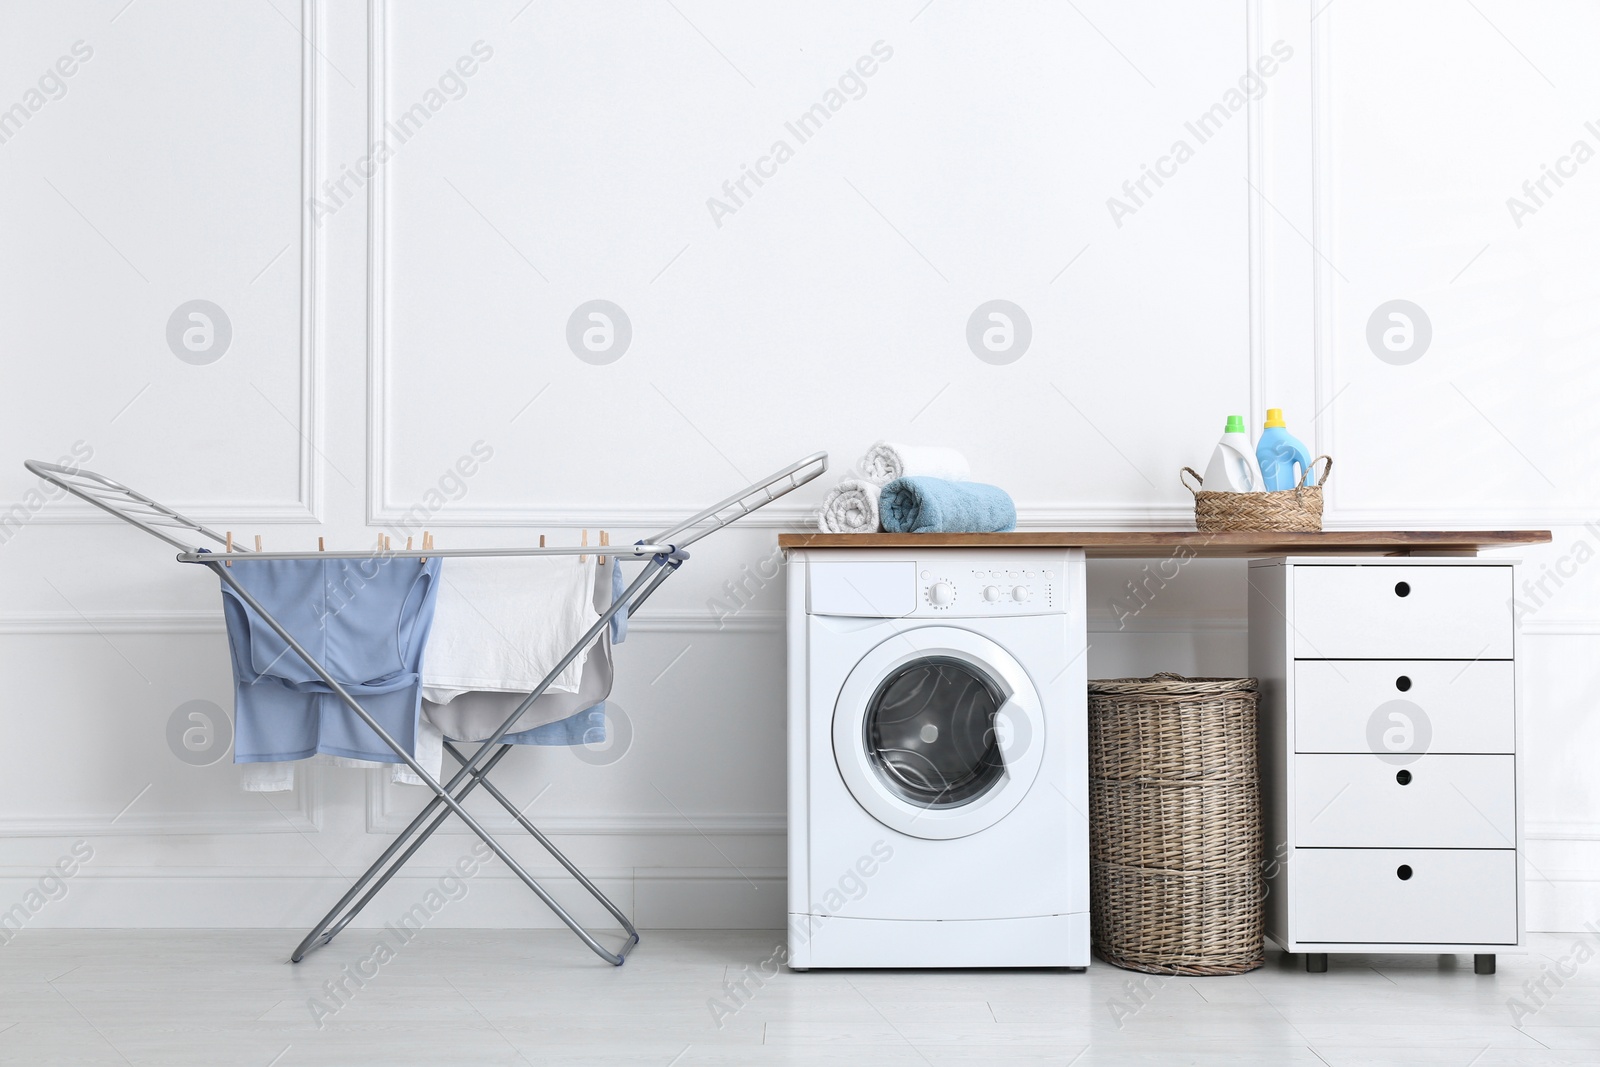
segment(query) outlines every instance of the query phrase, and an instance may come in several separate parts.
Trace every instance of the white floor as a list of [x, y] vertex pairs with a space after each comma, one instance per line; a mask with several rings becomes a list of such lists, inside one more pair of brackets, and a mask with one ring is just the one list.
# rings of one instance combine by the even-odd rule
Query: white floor
[[[427, 930], [380, 963], [374, 930], [352, 930], [296, 967], [284, 961], [296, 935], [287, 931], [25, 931], [0, 948], [0, 1063], [201, 1065], [618, 1064], [1124, 1064], [1472, 1064], [1600, 1064], [1600, 957], [1564, 965], [1577, 973], [1537, 1005], [1522, 988], [1568, 954], [1578, 935], [1534, 934], [1528, 955], [1502, 955], [1497, 976], [1474, 976], [1470, 957], [1332, 957], [1328, 974], [1306, 975], [1301, 959], [1273, 954], [1263, 970], [1237, 978], [1151, 980], [1137, 998], [1129, 990], [1141, 977], [1100, 964], [1086, 972], [782, 972], [758, 985], [754, 981], [780, 941], [778, 932], [650, 932], [624, 968], [606, 967], [562, 931]], [[358, 964], [367, 975], [336, 1000], [323, 987]], [[1533, 1011], [1513, 1020], [1513, 996]], [[744, 977], [743, 993], [726, 984]]]

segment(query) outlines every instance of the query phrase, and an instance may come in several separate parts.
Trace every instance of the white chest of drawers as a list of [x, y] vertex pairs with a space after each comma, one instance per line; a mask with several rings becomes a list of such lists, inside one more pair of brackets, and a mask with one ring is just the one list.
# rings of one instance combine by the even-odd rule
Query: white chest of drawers
[[1308, 970], [1324, 970], [1328, 952], [1474, 953], [1478, 973], [1493, 973], [1495, 953], [1520, 946], [1523, 928], [1515, 628], [1512, 561], [1463, 557], [1415, 558], [1287, 557], [1252, 561], [1249, 567], [1249, 670], [1260, 682], [1261, 770], [1268, 856], [1266, 934], [1287, 951], [1306, 953]]

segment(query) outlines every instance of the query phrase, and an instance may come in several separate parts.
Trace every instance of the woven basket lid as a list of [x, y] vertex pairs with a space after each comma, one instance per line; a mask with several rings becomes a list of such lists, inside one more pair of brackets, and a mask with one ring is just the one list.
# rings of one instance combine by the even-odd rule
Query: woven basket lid
[[1257, 691], [1258, 684], [1255, 678], [1192, 678], [1168, 672], [1163, 672], [1147, 678], [1091, 679], [1088, 684], [1089, 692], [1098, 694], [1147, 695], [1199, 695]]

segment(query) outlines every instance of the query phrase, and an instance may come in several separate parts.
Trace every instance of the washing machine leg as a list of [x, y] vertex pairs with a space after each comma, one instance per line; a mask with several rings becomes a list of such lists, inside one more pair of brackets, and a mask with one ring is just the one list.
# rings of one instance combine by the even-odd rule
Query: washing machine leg
[[1328, 966], [1328, 958], [1326, 953], [1306, 953], [1306, 972], [1311, 973], [1326, 973]]

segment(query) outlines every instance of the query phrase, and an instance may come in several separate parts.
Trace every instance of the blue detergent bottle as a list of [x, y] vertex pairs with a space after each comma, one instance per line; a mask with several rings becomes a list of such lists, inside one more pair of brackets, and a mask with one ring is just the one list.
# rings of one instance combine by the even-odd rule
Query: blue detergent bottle
[[[1257, 443], [1256, 452], [1267, 492], [1294, 489], [1311, 469], [1311, 456], [1305, 445], [1288, 433], [1281, 409], [1268, 408], [1263, 431]], [[1311, 474], [1308, 484], [1315, 484], [1315, 473]]]

